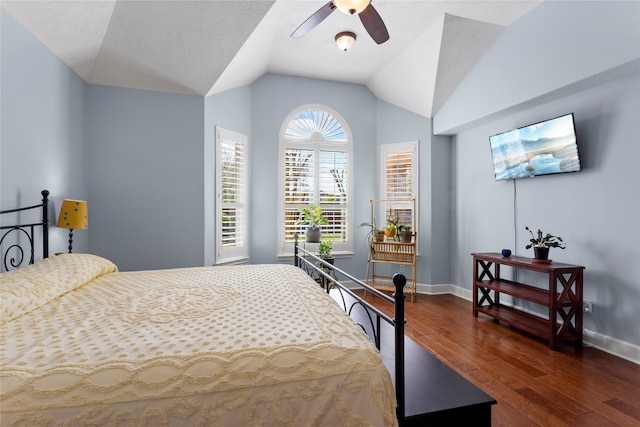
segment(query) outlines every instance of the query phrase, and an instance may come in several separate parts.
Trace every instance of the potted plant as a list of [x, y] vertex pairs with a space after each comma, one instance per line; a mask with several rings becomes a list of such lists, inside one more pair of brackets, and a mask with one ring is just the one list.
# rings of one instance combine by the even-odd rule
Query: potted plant
[[361, 223], [359, 227], [368, 227], [369, 231], [366, 236], [366, 239], [369, 245], [369, 259], [372, 259], [376, 252], [375, 247], [375, 243], [379, 243], [384, 241], [384, 229], [377, 229], [374, 223]]
[[318, 206], [312, 205], [308, 206], [300, 206], [298, 210], [302, 213], [302, 217], [298, 222], [307, 224], [306, 241], [310, 243], [319, 243], [321, 234], [320, 229], [320, 225], [328, 224], [328, 220], [322, 216], [322, 210]]
[[[335, 260], [332, 253], [333, 248], [331, 241], [321, 241], [318, 247], [318, 256], [329, 264], [334, 265]], [[337, 281], [338, 277], [333, 273], [333, 267], [328, 267], [320, 262], [317, 262], [316, 265], [325, 273], [330, 275], [333, 279]], [[317, 282], [319, 282], [323, 288], [330, 285], [325, 277], [318, 274], [315, 278]]]
[[385, 236], [389, 238], [393, 238], [395, 237], [398, 230], [398, 218], [394, 218], [396, 219], [389, 219], [388, 218], [386, 227], [384, 228], [384, 232]]
[[326, 261], [331, 264], [333, 264], [334, 260], [332, 252], [332, 242], [330, 241], [322, 241], [319, 246], [318, 249], [318, 256]]
[[566, 247], [561, 237], [551, 235], [550, 233], [544, 234], [539, 228], [535, 236], [532, 231], [527, 225], [526, 230], [530, 232], [531, 236], [530, 243], [526, 245], [526, 249], [534, 248], [534, 259], [546, 261], [548, 258], [549, 248], [553, 247], [563, 249]]
[[360, 227], [368, 227], [369, 231], [366, 236], [366, 239], [369, 241], [381, 242], [384, 238], [384, 230], [380, 230], [376, 228], [375, 224], [369, 223], [362, 223], [361, 222]]
[[412, 238], [413, 234], [412, 231], [412, 227], [408, 225], [399, 225], [398, 228], [398, 232], [400, 236], [400, 241], [403, 243], [411, 243]]

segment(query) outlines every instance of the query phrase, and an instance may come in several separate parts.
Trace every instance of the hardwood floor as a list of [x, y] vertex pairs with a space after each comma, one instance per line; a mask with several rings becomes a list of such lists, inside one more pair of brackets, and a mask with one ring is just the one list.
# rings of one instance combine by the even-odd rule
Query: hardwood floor
[[[432, 296], [418, 294], [415, 303], [406, 303], [406, 334], [438, 358], [498, 401], [492, 408], [492, 425], [498, 426], [640, 426], [640, 366], [593, 348], [585, 347], [576, 350], [572, 344], [561, 344], [558, 351], [551, 351], [544, 341], [483, 316], [473, 318], [471, 302], [451, 295]], [[368, 294], [368, 301], [381, 300]]]

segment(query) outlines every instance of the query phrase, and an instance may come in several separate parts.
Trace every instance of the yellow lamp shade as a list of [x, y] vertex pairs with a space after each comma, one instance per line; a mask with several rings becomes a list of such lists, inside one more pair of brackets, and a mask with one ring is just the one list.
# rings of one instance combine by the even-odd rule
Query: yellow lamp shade
[[76, 229], [84, 229], [88, 228], [88, 224], [87, 205], [86, 201], [65, 199], [62, 204], [57, 225], [59, 228]]

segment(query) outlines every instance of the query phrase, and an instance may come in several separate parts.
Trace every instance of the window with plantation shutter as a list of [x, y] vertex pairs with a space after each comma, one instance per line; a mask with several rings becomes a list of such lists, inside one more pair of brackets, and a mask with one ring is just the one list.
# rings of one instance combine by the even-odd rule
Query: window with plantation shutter
[[299, 207], [315, 205], [321, 208], [328, 224], [321, 226], [321, 240], [332, 242], [334, 254], [352, 252], [352, 242], [350, 221], [351, 205], [351, 175], [351, 138], [343, 120], [335, 113], [325, 107], [317, 106], [306, 106], [293, 112], [283, 124], [280, 143], [281, 151], [280, 175], [281, 179], [280, 190], [281, 198], [279, 241], [279, 255], [287, 255], [292, 253], [295, 233], [304, 239], [306, 225], [300, 223], [301, 213]]
[[247, 242], [248, 224], [247, 199], [248, 195], [247, 162], [247, 136], [217, 127], [216, 132], [217, 185], [216, 204], [216, 264], [237, 261], [248, 258], [248, 246]]
[[[416, 210], [419, 205], [417, 200], [418, 194], [418, 141], [412, 141], [381, 145], [381, 168], [380, 172], [381, 180], [380, 188], [382, 192], [381, 199], [392, 200], [403, 200], [416, 199]], [[386, 208], [390, 211], [378, 213], [386, 218], [398, 219], [399, 224], [413, 224], [412, 210], [408, 204], [390, 205]], [[418, 225], [418, 216], [416, 211], [415, 225]]]

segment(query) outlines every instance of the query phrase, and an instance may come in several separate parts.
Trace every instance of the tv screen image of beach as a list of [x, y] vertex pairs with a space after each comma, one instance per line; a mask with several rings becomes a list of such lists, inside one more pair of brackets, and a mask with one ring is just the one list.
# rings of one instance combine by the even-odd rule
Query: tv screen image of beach
[[496, 180], [513, 179], [569, 172], [576, 172], [581, 170], [574, 125], [573, 114], [563, 116], [492, 136], [490, 138], [490, 142]]

